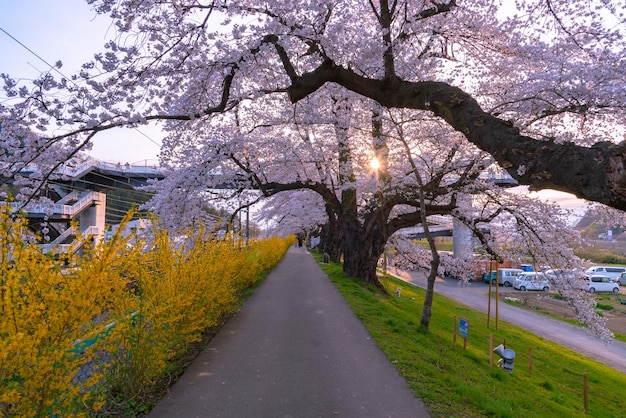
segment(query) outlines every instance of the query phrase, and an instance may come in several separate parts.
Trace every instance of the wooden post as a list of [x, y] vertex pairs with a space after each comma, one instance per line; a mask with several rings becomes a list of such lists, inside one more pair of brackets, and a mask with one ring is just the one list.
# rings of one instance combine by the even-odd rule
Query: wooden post
[[489, 271], [489, 277], [488, 281], [489, 285], [488, 296], [488, 301], [487, 320], [487, 328], [490, 328], [491, 307], [491, 298], [492, 288], [491, 275], [491, 271]]
[[453, 340], [454, 344], [456, 342], [456, 338], [457, 322], [457, 317], [455, 314], [454, 318], [453, 335]]
[[496, 274], [495, 293], [495, 328], [497, 332], [499, 329], [499, 284], [499, 280], [497, 274], [497, 268], [496, 270]]
[[587, 383], [587, 373], [583, 374], [583, 398], [585, 402], [585, 413], [587, 413], [589, 408], [588, 402]]
[[493, 334], [490, 334], [489, 351], [490, 365], [490, 369], [493, 369], [494, 365], [493, 356]]
[[532, 346], [529, 346], [529, 376], [532, 376], [533, 363], [532, 352]]

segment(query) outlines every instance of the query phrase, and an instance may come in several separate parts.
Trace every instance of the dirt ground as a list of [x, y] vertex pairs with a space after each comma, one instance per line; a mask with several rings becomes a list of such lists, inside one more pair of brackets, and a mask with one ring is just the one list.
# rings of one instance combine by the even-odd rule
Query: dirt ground
[[[565, 301], [561, 300], [555, 299], [549, 294], [541, 292], [515, 292], [514, 296], [510, 294], [501, 295], [502, 298], [509, 297], [514, 297], [520, 300], [521, 305], [528, 308], [549, 313], [556, 316], [568, 319], [574, 319], [575, 316]], [[596, 298], [600, 306], [612, 306], [614, 309], [597, 309], [595, 310], [607, 319], [607, 326], [612, 332], [626, 335], [626, 305], [622, 305], [620, 302], [626, 303], [626, 297], [623, 293], [618, 295], [606, 294], [599, 294]]]

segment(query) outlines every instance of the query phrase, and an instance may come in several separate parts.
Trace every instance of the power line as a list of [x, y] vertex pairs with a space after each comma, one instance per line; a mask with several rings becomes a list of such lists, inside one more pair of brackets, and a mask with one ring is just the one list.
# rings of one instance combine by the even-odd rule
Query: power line
[[[70, 82], [76, 86], [79, 85], [69, 77], [64, 74], [55, 66], [51, 64], [31, 49], [8, 32], [4, 28], [0, 27], [0, 31], [1, 31], [18, 44], [49, 67], [51, 69], [62, 77]], [[160, 144], [154, 140], [149, 136], [137, 128], [133, 129], [160, 148], [162, 144]], [[36, 71], [41, 71], [33, 66]]]
[[54, 66], [49, 63], [39, 55], [17, 39], [0, 26], [0, 30], [17, 43], [29, 52], [48, 66], [57, 73], [66, 79], [70, 81], [76, 85], [71, 79], [63, 74]]
[[142, 135], [150, 141], [152, 142], [160, 148], [161, 146], [162, 145], [158, 143], [150, 137], [144, 133], [139, 130], [138, 128], [134, 128], [138, 133]]

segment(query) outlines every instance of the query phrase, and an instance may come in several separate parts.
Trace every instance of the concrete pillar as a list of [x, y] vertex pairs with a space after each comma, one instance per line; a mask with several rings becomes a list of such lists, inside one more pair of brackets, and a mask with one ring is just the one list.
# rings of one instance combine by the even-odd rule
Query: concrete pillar
[[[467, 226], [453, 217], [453, 256], [460, 259], [467, 260], [471, 259], [473, 255], [473, 233]], [[464, 209], [471, 209], [472, 205], [472, 196], [468, 194], [459, 196], [457, 202], [464, 207]]]
[[460, 221], [453, 219], [453, 257], [467, 260], [471, 259], [473, 255], [473, 233], [469, 228]]
[[94, 242], [96, 246], [104, 236], [105, 228], [106, 197], [105, 193], [93, 192], [94, 201], [92, 205], [88, 207], [79, 214], [78, 220], [79, 224], [78, 226], [81, 231], [85, 231], [92, 226], [97, 228], [93, 236]]

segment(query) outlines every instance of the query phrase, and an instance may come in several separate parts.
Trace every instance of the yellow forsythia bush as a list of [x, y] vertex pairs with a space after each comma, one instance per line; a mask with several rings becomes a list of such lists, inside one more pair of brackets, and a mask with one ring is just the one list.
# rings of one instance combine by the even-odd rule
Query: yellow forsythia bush
[[276, 238], [250, 242], [250, 246], [241, 248], [229, 241], [205, 239], [203, 231], [173, 238], [158, 228], [150, 240], [134, 236], [124, 237], [119, 233], [92, 249], [86, 248], [82, 256], [59, 259], [42, 253], [37, 247], [26, 242], [27, 228], [22, 220], [5, 211], [0, 216], [0, 416], [34, 417], [39, 416], [90, 416], [118, 401], [131, 398], [140, 399], [160, 379], [170, 373], [173, 362], [185, 354], [190, 344], [200, 341], [204, 332], [217, 325], [235, 306], [242, 291], [250, 287], [279, 262], [293, 240]]
[[89, 393], [82, 389], [91, 387], [103, 378], [102, 361], [95, 345], [82, 348], [78, 345], [81, 339], [88, 338], [100, 325], [94, 319], [121, 305], [119, 301], [126, 298], [128, 293], [120, 277], [110, 270], [112, 264], [104, 260], [92, 259], [86, 265], [84, 271], [64, 267], [65, 262], [43, 254], [36, 247], [25, 242], [28, 233], [24, 222], [19, 218], [12, 218], [5, 212], [0, 215], [0, 410], [3, 416], [49, 416], [58, 415], [84, 408], [83, 404], [89, 402]]
[[254, 266], [254, 271], [270, 271], [282, 258], [290, 245], [293, 245], [295, 241], [295, 237], [291, 236], [286, 239], [275, 237], [263, 240], [251, 242], [249, 247], [251, 251], [248, 256], [247, 264], [250, 266]]

